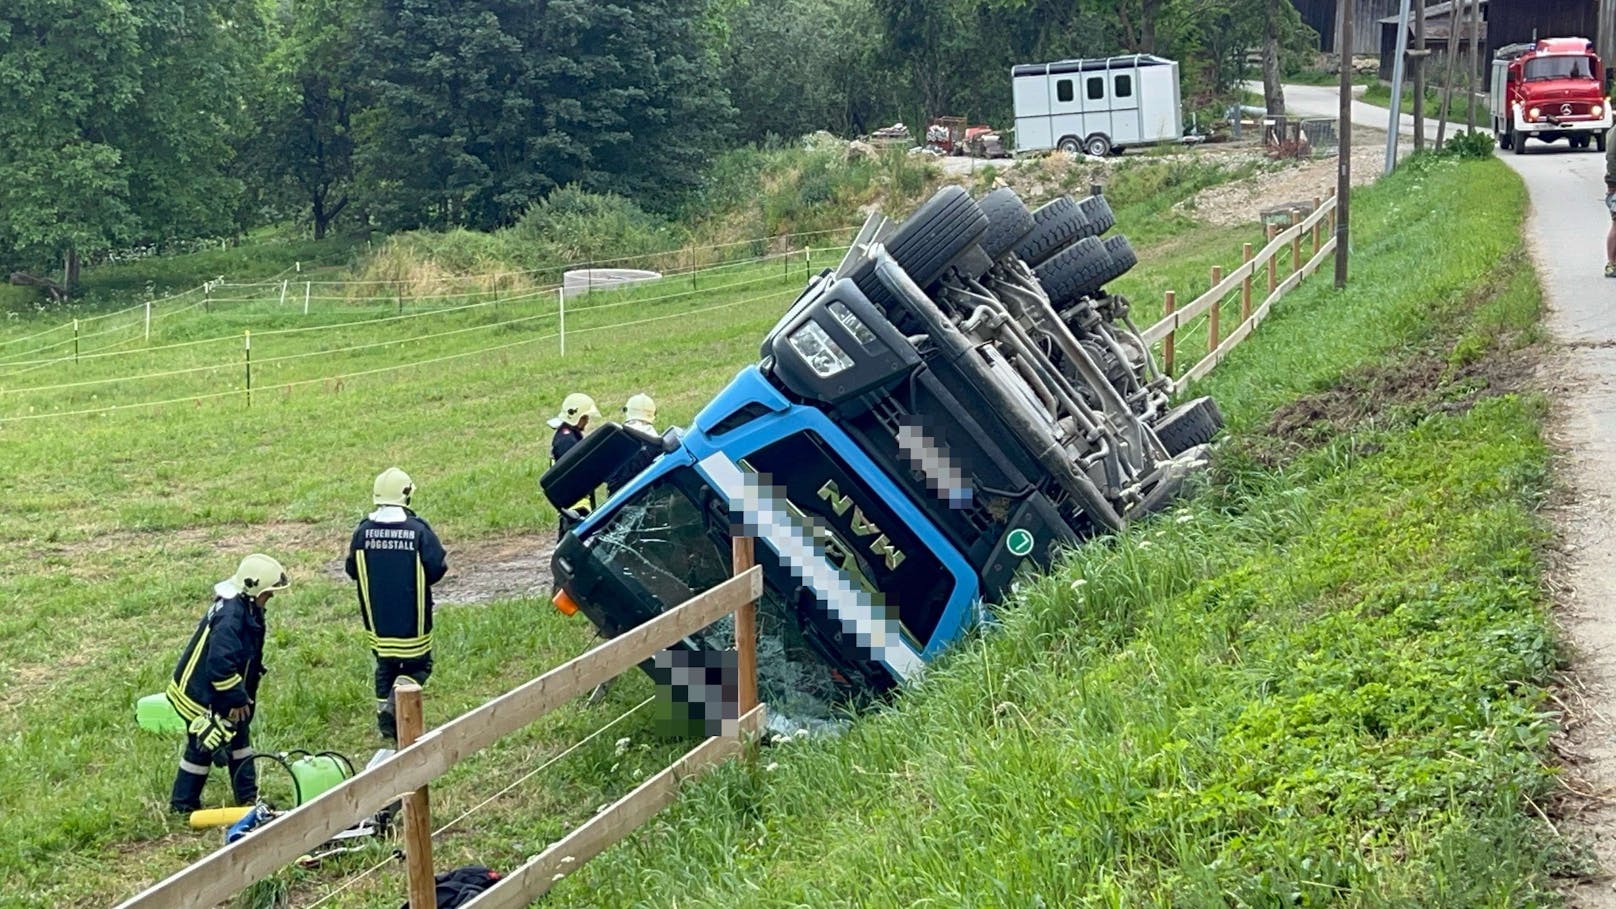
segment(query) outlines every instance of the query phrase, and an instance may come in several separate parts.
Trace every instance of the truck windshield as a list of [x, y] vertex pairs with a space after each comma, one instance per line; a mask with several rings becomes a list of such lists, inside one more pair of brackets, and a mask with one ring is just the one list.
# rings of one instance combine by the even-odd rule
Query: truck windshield
[[[628, 586], [635, 596], [660, 613], [730, 578], [732, 563], [728, 506], [691, 468], [680, 468], [654, 482], [623, 505], [586, 542], [593, 557]], [[793, 727], [808, 727], [840, 717], [850, 708], [862, 707], [877, 693], [862, 686], [856, 676], [840, 672], [808, 641], [806, 629], [771, 581], [758, 605], [759, 694], [771, 707], [771, 712]], [[732, 618], [726, 617], [693, 637], [696, 645], [713, 649], [730, 649], [734, 642]], [[760, 546], [759, 559], [767, 571], [774, 566]]]
[[1523, 72], [1525, 81], [1534, 81], [1554, 79], [1592, 79], [1591, 57], [1576, 55], [1563, 55], [1532, 58], [1525, 62]]

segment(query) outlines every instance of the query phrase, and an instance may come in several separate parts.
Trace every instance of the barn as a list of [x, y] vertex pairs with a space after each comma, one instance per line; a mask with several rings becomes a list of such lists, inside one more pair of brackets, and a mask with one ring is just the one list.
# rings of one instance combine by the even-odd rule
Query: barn
[[[1596, 40], [1601, 56], [1608, 61], [1616, 50], [1609, 36], [1611, 27], [1616, 24], [1616, 3], [1611, 0], [1481, 0], [1482, 21], [1480, 27], [1482, 54], [1478, 63], [1484, 78], [1494, 54], [1499, 48], [1532, 40], [1536, 37], [1588, 37]], [[1449, 44], [1455, 3], [1447, 0], [1439, 3], [1428, 3], [1425, 10], [1427, 47], [1437, 56], [1444, 54]], [[1390, 80], [1396, 53], [1398, 9], [1394, 8], [1377, 21], [1381, 79]], [[1468, 33], [1460, 36], [1458, 47], [1463, 48], [1468, 40]]]
[[[1398, 13], [1399, 0], [1356, 0], [1354, 7], [1354, 42], [1353, 55], [1373, 56], [1380, 52], [1378, 19]], [[1326, 53], [1335, 53], [1339, 6], [1337, 0], [1291, 0], [1304, 22], [1320, 35], [1320, 50]]]

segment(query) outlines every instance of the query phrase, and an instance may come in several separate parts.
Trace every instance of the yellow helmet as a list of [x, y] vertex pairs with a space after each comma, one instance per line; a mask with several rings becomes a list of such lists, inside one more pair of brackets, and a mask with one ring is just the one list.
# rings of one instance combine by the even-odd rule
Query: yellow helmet
[[593, 398], [586, 394], [576, 392], [567, 395], [562, 404], [561, 412], [547, 423], [552, 428], [559, 428], [563, 425], [576, 426], [582, 417], [601, 417], [600, 413]]
[[243, 559], [231, 581], [238, 590], [254, 598], [265, 591], [276, 591], [284, 589], [289, 585], [289, 581], [280, 563], [270, 556], [255, 553]]
[[654, 424], [656, 416], [656, 405], [653, 399], [647, 394], [641, 393], [632, 396], [628, 399], [623, 408], [625, 422], [641, 422], [649, 424]]
[[373, 488], [373, 502], [377, 505], [385, 505], [408, 506], [413, 492], [413, 482], [407, 473], [396, 467], [391, 467], [377, 476]]

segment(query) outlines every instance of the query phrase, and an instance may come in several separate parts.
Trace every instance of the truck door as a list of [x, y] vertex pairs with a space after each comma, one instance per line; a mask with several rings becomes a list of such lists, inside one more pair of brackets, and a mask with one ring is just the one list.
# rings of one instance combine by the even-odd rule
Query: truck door
[[1016, 116], [1016, 146], [1020, 152], [1053, 148], [1059, 136], [1052, 130], [1052, 80], [1042, 73], [1034, 76], [1022, 75], [1013, 77], [1014, 104]]
[[1050, 126], [1053, 145], [1065, 136], [1075, 136], [1080, 143], [1084, 136], [1082, 111], [1083, 107], [1078, 88], [1079, 73], [1066, 72], [1051, 75], [1047, 79], [1051, 96], [1051, 108]]
[[1083, 80], [1082, 102], [1083, 106], [1083, 128], [1080, 134], [1081, 137], [1102, 133], [1108, 136], [1112, 136], [1111, 107], [1110, 93], [1107, 84], [1107, 73], [1103, 71], [1090, 71], [1082, 74]]

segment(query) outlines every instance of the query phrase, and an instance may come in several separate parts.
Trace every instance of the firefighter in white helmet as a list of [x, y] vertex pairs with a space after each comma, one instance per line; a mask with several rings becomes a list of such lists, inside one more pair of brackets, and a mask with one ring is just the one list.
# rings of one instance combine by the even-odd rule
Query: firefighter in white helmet
[[251, 804], [257, 800], [257, 784], [250, 740], [250, 726], [260, 682], [264, 674], [265, 604], [276, 593], [290, 584], [280, 562], [266, 555], [253, 553], [242, 560], [233, 576], [214, 585], [214, 599], [181, 653], [165, 695], [188, 726], [188, 736], [171, 792], [170, 808], [184, 814], [198, 809], [210, 769], [223, 750], [236, 804]]
[[548, 425], [556, 431], [552, 439], [551, 448], [552, 464], [559, 460], [581, 440], [592, 418], [598, 419], [601, 415], [593, 398], [586, 394], [575, 392], [565, 396], [560, 413], [548, 421]]
[[396, 717], [393, 687], [399, 677], [408, 677], [423, 685], [433, 670], [433, 603], [431, 587], [447, 573], [445, 550], [429, 524], [409, 508], [415, 486], [407, 473], [393, 466], [376, 477], [373, 487], [374, 510], [360, 522], [352, 537], [345, 565], [346, 574], [355, 581], [361, 616], [374, 659], [374, 691], [377, 702], [377, 729], [385, 739], [396, 740]]
[[640, 450], [613, 471], [606, 481], [608, 495], [613, 494], [649, 466], [662, 451], [660, 434], [655, 425], [657, 405], [648, 394], [639, 393], [630, 397], [623, 406], [623, 426], [632, 431], [641, 444]]

